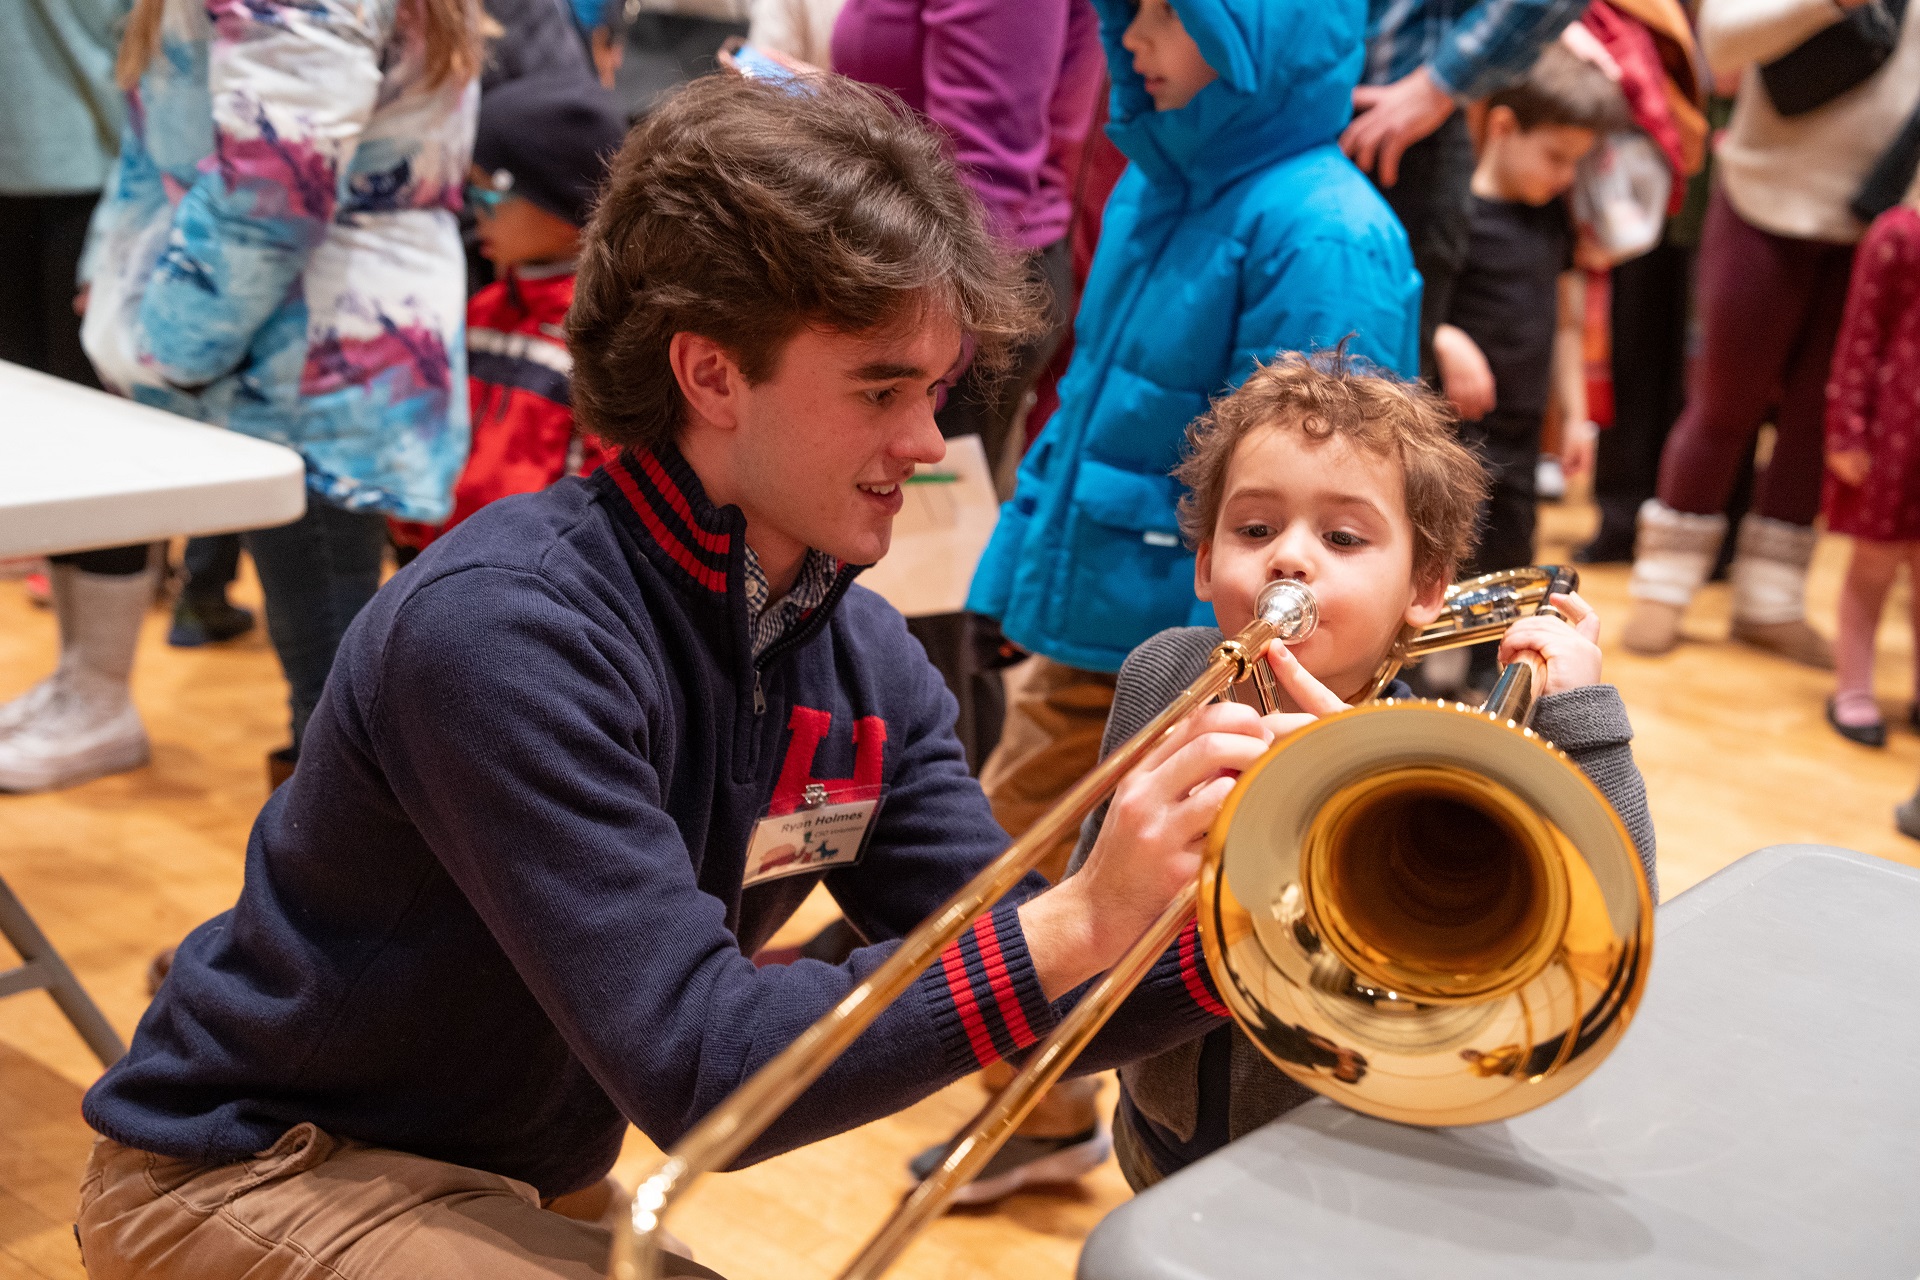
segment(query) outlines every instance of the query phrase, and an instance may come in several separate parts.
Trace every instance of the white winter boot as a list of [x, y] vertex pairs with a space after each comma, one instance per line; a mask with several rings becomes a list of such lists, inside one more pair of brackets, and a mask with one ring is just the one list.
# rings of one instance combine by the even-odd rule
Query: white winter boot
[[1805, 584], [1809, 565], [1817, 543], [1816, 529], [1749, 513], [1741, 522], [1731, 574], [1734, 590], [1731, 637], [1818, 669], [1832, 669], [1835, 664], [1830, 642], [1811, 627], [1805, 619]]
[[60, 658], [55, 671], [23, 693], [0, 706], [0, 740], [4, 738], [34, 718], [50, 703], [59, 687], [61, 674], [75, 658], [71, 634], [72, 607], [60, 603], [66, 588], [62, 584], [71, 582], [69, 575], [53, 572], [61, 566], [49, 566], [49, 583], [55, 605], [55, 612], [58, 629]]
[[53, 565], [50, 574], [61, 633], [62, 655], [56, 673], [0, 709], [0, 791], [23, 792], [53, 789], [140, 766], [149, 759], [149, 747], [144, 728], [130, 698], [129, 681], [142, 620], [154, 600], [155, 576], [153, 569], [130, 575], [89, 574], [70, 565]]
[[1649, 655], [1665, 654], [1676, 645], [1684, 610], [1710, 574], [1726, 530], [1724, 515], [1701, 515], [1678, 511], [1651, 497], [1639, 508], [1636, 548], [1628, 592], [1633, 601], [1622, 642], [1629, 651]]

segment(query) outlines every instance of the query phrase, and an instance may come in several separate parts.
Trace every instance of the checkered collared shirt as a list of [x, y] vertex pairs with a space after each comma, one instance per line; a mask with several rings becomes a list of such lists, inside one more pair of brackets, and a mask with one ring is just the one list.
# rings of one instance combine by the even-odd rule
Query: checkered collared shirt
[[810, 612], [825, 600], [838, 576], [842, 563], [836, 559], [816, 550], [808, 550], [792, 589], [779, 600], [770, 600], [770, 584], [754, 550], [749, 546], [745, 549], [744, 568], [750, 640], [753, 657], [757, 658]]
[[1462, 102], [1482, 97], [1523, 79], [1543, 47], [1580, 15], [1588, 0], [1369, 0], [1366, 59], [1362, 82], [1371, 85], [1390, 84], [1425, 65], [1440, 88]]

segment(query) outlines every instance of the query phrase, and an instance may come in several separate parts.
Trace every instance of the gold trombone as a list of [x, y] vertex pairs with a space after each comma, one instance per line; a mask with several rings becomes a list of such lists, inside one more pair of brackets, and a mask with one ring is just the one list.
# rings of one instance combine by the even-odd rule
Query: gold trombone
[[[1551, 566], [1494, 573], [1453, 586], [1440, 619], [1401, 634], [1362, 704], [1285, 737], [1242, 776], [1212, 827], [1201, 873], [1046, 1038], [847, 1268], [841, 1280], [880, 1276], [1012, 1134], [1197, 912], [1206, 959], [1230, 1013], [1282, 1072], [1352, 1108], [1403, 1123], [1452, 1126], [1506, 1118], [1550, 1101], [1580, 1081], [1616, 1046], [1641, 998], [1651, 954], [1653, 900], [1632, 840], [1606, 800], [1571, 760], [1526, 729], [1545, 671], [1536, 655], [1509, 664], [1481, 709], [1437, 701], [1373, 701], [1408, 660], [1493, 639], [1578, 583], [1574, 570]], [[663, 1215], [700, 1175], [728, 1166], [935, 959], [1082, 821], [1174, 724], [1223, 694], [1270, 711], [1277, 703], [1264, 648], [1307, 638], [1318, 610], [1304, 585], [1281, 580], [1262, 590], [1252, 623], [1215, 649], [1204, 672], [1140, 732], [1114, 750], [1037, 823], [901, 943], [890, 958], [696, 1125], [634, 1192], [627, 1229], [616, 1235], [610, 1274], [616, 1280], [657, 1280]]]

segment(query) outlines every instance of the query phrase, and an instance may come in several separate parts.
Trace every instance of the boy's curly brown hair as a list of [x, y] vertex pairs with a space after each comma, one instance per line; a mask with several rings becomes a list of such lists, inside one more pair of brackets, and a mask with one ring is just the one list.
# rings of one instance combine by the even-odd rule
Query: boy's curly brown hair
[[1253, 431], [1268, 426], [1297, 430], [1316, 441], [1338, 436], [1375, 455], [1399, 462], [1406, 510], [1413, 529], [1412, 575], [1419, 586], [1450, 581], [1473, 547], [1476, 514], [1489, 482], [1482, 461], [1457, 439], [1455, 415], [1446, 401], [1420, 384], [1383, 373], [1369, 363], [1347, 355], [1343, 348], [1311, 354], [1288, 353], [1261, 367], [1189, 427], [1186, 458], [1172, 474], [1188, 488], [1179, 505], [1180, 530], [1192, 547], [1212, 538], [1224, 497], [1229, 464], [1239, 444]]
[[584, 427], [614, 444], [657, 447], [674, 441], [686, 407], [667, 357], [674, 332], [698, 332], [728, 349], [751, 384], [772, 377], [785, 342], [804, 324], [852, 334], [918, 322], [930, 308], [944, 309], [975, 345], [974, 364], [992, 373], [1040, 321], [1043, 301], [1018, 255], [994, 242], [941, 139], [890, 96], [834, 75], [810, 78], [800, 87], [723, 72], [692, 81], [660, 105], [627, 137], [584, 238], [568, 326], [574, 407]]

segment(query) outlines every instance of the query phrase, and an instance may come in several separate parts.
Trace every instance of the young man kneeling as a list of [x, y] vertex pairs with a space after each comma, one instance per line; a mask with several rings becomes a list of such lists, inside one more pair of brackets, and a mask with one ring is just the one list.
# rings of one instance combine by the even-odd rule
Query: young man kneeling
[[[348, 633], [304, 740], [299, 768], [254, 824], [239, 903], [188, 937], [125, 1057], [86, 1096], [85, 1117], [101, 1134], [83, 1188], [77, 1229], [92, 1276], [154, 1280], [599, 1277], [610, 1233], [544, 1207], [601, 1182], [631, 1121], [664, 1147], [799, 1034], [1006, 844], [954, 738], [955, 703], [898, 614], [852, 579], [886, 551], [906, 477], [944, 454], [932, 409], [971, 336], [989, 362], [1030, 324], [1020, 265], [995, 250], [939, 141], [881, 95], [827, 79], [799, 93], [726, 75], [693, 83], [627, 139], [585, 241], [569, 325], [580, 424], [622, 452], [597, 474], [491, 504], [436, 542], [379, 593]], [[1027, 882], [950, 949], [745, 1155], [752, 1161], [895, 1111], [1047, 1033], [1073, 989], [1110, 964], [1185, 882], [1185, 851], [1212, 819], [1203, 783], [1258, 758], [1273, 731], [1247, 708], [1221, 706], [1194, 720], [1130, 785], [1160, 800], [1155, 822], [1101, 841], [1077, 884]], [[1171, 953], [1088, 1063], [1093, 1069], [1186, 1040], [1209, 1023]], [[756, 968], [749, 958], [822, 879], [868, 942], [845, 963]]]
[[[1342, 709], [1367, 691], [1402, 626], [1421, 626], [1439, 617], [1447, 585], [1470, 547], [1475, 511], [1487, 484], [1483, 465], [1454, 438], [1452, 417], [1442, 401], [1414, 384], [1370, 373], [1331, 352], [1311, 358], [1292, 355], [1257, 371], [1190, 430], [1189, 455], [1175, 474], [1190, 490], [1181, 507], [1182, 530], [1196, 549], [1196, 594], [1212, 604], [1219, 628], [1183, 627], [1160, 632], [1134, 651], [1119, 673], [1102, 754], [1135, 733], [1202, 670], [1218, 641], [1247, 625], [1259, 590], [1279, 578], [1299, 579], [1313, 589], [1319, 608], [1319, 626], [1302, 645], [1268, 650], [1286, 705], [1268, 720], [1280, 735]], [[1223, 1019], [1201, 1037], [1124, 1067], [1114, 1140], [1124, 1174], [1136, 1189], [1153, 1183], [1314, 1096], [1270, 1064], [1237, 1026]], [[1547, 663], [1546, 686], [1532, 725], [1586, 771], [1621, 816], [1653, 882], [1654, 838], [1643, 783], [1630, 752], [1631, 729], [1616, 689], [1601, 683], [1598, 616], [1579, 595], [1553, 599], [1572, 622], [1538, 616], [1514, 624], [1499, 647], [1503, 664], [1525, 649], [1538, 652]], [[1139, 822], [1140, 807], [1123, 791], [1086, 822], [1074, 864], [1087, 859], [1109, 832]], [[1411, 696], [1397, 680], [1385, 696]]]

